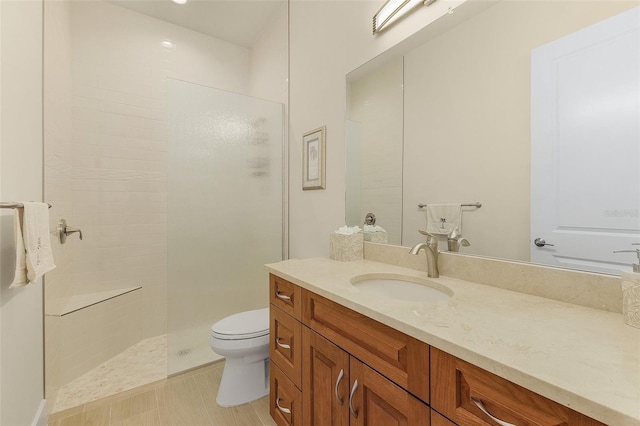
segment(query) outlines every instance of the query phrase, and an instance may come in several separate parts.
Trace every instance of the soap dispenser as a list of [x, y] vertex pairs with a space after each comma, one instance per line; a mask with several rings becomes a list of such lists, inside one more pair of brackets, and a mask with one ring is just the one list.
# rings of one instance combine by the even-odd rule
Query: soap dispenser
[[[633, 264], [633, 272], [623, 272], [621, 276], [621, 283], [623, 296], [622, 305], [622, 311], [624, 322], [633, 327], [640, 328], [640, 249], [633, 250], [624, 250], [614, 251], [614, 253], [627, 252], [634, 252], [637, 254], [638, 262]], [[632, 245], [640, 245], [640, 243], [635, 243]]]

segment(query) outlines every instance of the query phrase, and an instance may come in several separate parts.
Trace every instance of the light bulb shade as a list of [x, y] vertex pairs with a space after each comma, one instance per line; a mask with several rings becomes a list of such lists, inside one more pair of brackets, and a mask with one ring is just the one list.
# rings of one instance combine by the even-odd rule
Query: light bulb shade
[[380, 32], [383, 28], [388, 26], [393, 22], [394, 22], [418, 5], [423, 3], [424, 0], [387, 0], [377, 13], [373, 17], [373, 34]]

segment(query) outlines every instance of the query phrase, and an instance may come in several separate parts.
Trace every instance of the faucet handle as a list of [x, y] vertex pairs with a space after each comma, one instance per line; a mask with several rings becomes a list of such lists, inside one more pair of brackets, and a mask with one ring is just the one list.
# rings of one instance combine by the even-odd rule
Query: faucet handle
[[458, 231], [458, 226], [457, 226], [452, 229], [452, 230], [448, 235], [448, 239], [451, 240], [455, 240], [457, 241], [461, 236], [459, 232]]
[[427, 231], [420, 229], [419, 228], [418, 232], [423, 235], [427, 236], [427, 242], [434, 241], [438, 241], [437, 237]]

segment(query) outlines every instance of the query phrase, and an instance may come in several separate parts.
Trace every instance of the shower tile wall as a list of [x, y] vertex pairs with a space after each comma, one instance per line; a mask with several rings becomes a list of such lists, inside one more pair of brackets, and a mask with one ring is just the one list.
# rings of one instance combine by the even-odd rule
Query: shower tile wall
[[[103, 2], [63, 2], [46, 0], [46, 12], [45, 179], [45, 199], [54, 206], [51, 210], [51, 229], [55, 229], [59, 219], [66, 218], [69, 226], [82, 228], [84, 238], [82, 242], [73, 234], [63, 246], [54, 241], [54, 253], [58, 269], [47, 275], [46, 299], [140, 286], [140, 290], [62, 317], [46, 315], [46, 345], [47, 395], [54, 399], [58, 388], [140, 340], [166, 333], [167, 311], [167, 156], [165, 79], [169, 77], [192, 81], [237, 92], [247, 92], [249, 68], [249, 50]], [[162, 41], [172, 41], [172, 49], [161, 45]]]
[[[248, 72], [248, 50], [102, 2], [72, 2], [71, 12], [73, 49], [73, 206], [74, 212], [72, 224], [83, 227], [86, 238], [73, 253], [74, 265], [70, 283], [76, 293], [126, 287], [142, 286], [143, 313], [142, 338], [166, 333], [167, 188], [166, 76], [221, 86], [231, 90], [244, 91]], [[172, 49], [161, 45], [162, 41], [173, 42]]]

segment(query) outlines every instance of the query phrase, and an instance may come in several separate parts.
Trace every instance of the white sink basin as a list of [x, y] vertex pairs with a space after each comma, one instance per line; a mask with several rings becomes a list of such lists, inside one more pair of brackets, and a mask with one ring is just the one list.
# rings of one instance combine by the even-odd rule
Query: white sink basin
[[386, 298], [404, 301], [423, 302], [435, 302], [449, 299], [454, 294], [451, 290], [435, 282], [411, 277], [396, 276], [387, 274], [380, 274], [378, 275], [363, 275], [354, 277], [351, 281], [351, 284], [360, 290]]

